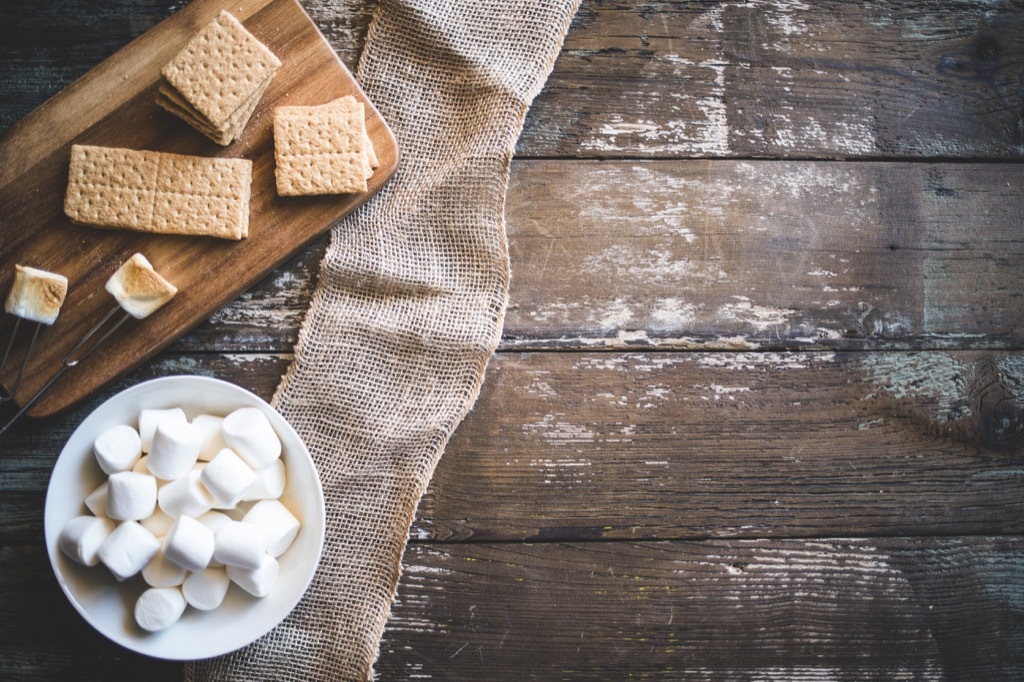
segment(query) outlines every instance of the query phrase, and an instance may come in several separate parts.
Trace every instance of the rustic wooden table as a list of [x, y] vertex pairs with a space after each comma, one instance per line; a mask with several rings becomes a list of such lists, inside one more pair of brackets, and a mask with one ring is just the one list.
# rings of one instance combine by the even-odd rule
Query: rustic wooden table
[[[507, 210], [513, 277], [504, 338], [475, 409], [458, 430], [420, 507], [377, 669], [380, 679], [1018, 680], [1024, 678], [1024, 3], [1019, 0], [836, 2], [612, 2], [585, 0], [547, 86], [530, 111], [513, 165]], [[70, 607], [53, 579], [42, 543], [42, 509], [50, 467], [77, 421], [115, 390], [151, 376], [190, 372], [224, 377], [269, 398], [286, 367], [326, 243], [323, 239], [126, 379], [61, 417], [23, 424], [0, 444], [0, 679], [179, 679], [182, 666], [138, 657], [99, 637]], [[0, 128], [8, 127], [99, 61], [183, 4], [176, 0], [33, 1], [0, 7]], [[347, 63], [354, 66], [374, 5], [363, 0], [304, 0], [308, 11]]]

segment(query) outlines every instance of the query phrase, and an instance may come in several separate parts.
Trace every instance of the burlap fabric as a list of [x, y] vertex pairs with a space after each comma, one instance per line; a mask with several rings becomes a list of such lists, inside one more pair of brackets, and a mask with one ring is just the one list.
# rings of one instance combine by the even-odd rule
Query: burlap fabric
[[328, 532], [323, 558], [311, 588], [294, 612], [278, 627], [252, 645], [225, 657], [187, 664], [186, 679], [365, 680], [370, 676], [400, 574], [402, 556], [413, 515], [449, 437], [476, 399], [488, 361], [499, 340], [507, 298], [509, 272], [503, 210], [510, 161], [525, 113], [550, 71], [580, 0], [386, 0], [379, 5], [358, 68], [357, 78], [395, 132], [403, 155], [398, 173], [379, 195], [335, 228], [292, 365], [275, 395], [276, 406], [306, 440], [318, 465], [327, 503]]

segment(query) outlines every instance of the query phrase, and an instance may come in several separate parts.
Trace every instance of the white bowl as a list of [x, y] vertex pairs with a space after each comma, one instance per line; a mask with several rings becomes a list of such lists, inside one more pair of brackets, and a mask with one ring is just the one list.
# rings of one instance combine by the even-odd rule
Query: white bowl
[[[74, 607], [102, 634], [126, 648], [149, 656], [171, 660], [196, 660], [224, 654], [249, 644], [273, 628], [294, 608], [311, 582], [321, 554], [325, 529], [325, 509], [322, 489], [312, 458], [297, 433], [272, 407], [253, 393], [224, 381], [200, 376], [172, 376], [141, 383], [112, 397], [90, 414], [69, 438], [52, 472], [45, 503], [45, 536], [50, 560], [58, 581]], [[180, 406], [190, 419], [199, 414], [225, 415], [239, 407], [258, 407], [266, 414], [282, 441], [288, 482], [281, 500], [301, 521], [300, 533], [280, 559], [280, 575], [271, 593], [259, 600], [232, 584], [223, 604], [215, 610], [203, 612], [190, 607], [176, 624], [158, 633], [148, 633], [135, 624], [134, 602], [147, 587], [139, 575], [120, 584], [102, 564], [88, 568], [69, 559], [59, 548], [59, 535], [66, 521], [88, 512], [83, 499], [105, 479], [92, 453], [92, 443], [102, 431], [119, 424], [135, 425], [140, 409], [169, 407]]]

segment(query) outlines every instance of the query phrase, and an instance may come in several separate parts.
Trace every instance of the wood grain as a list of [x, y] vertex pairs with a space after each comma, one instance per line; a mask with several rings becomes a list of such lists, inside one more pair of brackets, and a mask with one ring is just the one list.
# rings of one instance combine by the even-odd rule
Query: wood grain
[[838, 680], [1017, 680], [1024, 674], [1024, 631], [1020, 627], [1020, 575], [1024, 552], [1021, 538], [978, 537], [935, 540], [912, 538], [668, 542], [411, 545], [376, 669], [383, 680], [573, 680], [620, 679], [669, 680], [797, 680], [807, 682]]
[[583, 4], [544, 92], [535, 101], [516, 152], [521, 156], [616, 157], [925, 158], [1021, 158], [1024, 154], [1024, 92], [1020, 87], [1024, 49], [1024, 17], [1019, 0], [973, 1], [937, 5], [923, 0], [874, 2], [766, 0], [742, 2], [627, 2], [596, 0]]
[[[71, 283], [61, 316], [31, 358], [17, 401], [24, 402], [60, 367], [63, 355], [115, 304], [103, 291], [103, 283], [131, 253], [142, 252], [180, 291], [173, 302], [143, 322], [131, 322], [109, 342], [118, 352], [93, 355], [62, 379], [31, 409], [36, 416], [57, 412], [144, 361], [261, 278], [372, 195], [394, 173], [399, 158], [392, 134], [371, 104], [367, 113], [368, 132], [382, 160], [366, 194], [281, 199], [274, 190], [272, 108], [277, 104], [323, 103], [348, 93], [368, 102], [356, 83], [294, 0], [254, 0], [240, 4], [217, 0], [201, 0], [188, 6], [116, 53], [35, 112], [10, 128], [0, 140], [0, 290], [8, 289], [15, 262], [65, 274]], [[74, 225], [63, 215], [62, 206], [69, 146], [78, 143], [252, 159], [254, 164], [249, 237], [241, 242], [112, 231]], [[161, 67], [222, 8], [230, 5], [237, 17], [283, 60], [281, 67], [239, 142], [221, 149], [155, 105], [153, 100]], [[7, 338], [14, 321], [9, 315], [0, 326], [0, 337]], [[9, 387], [18, 368], [13, 364], [5, 368], [4, 383]]]
[[533, 540], [816, 536], [846, 533], [861, 535], [988, 533], [1021, 533], [1024, 487], [1019, 465], [1024, 441], [1024, 360], [1020, 353], [857, 353], [503, 353], [491, 364], [480, 401], [454, 437], [421, 504], [414, 531], [421, 539]]
[[[812, 3], [775, 0], [699, 3], [588, 0], [582, 5], [548, 83], [532, 107], [517, 149], [520, 156], [552, 157], [979, 158], [1020, 159], [1024, 154], [1023, 94], [1019, 87], [1024, 40], [1024, 17], [1018, 0], [967, 0], [947, 9], [924, 0], [858, 3], [833, 0]], [[0, 29], [0, 44], [12, 46], [0, 59], [0, 125], [9, 125], [76, 75], [91, 58], [95, 62], [182, 3], [178, 0], [128, 0], [91, 4], [88, 12], [67, 12], [50, 2], [22, 2]], [[374, 5], [374, 0], [302, 0], [341, 58], [353, 69]]]
[[[1020, 352], [690, 353], [543, 353], [500, 353], [491, 363], [479, 402], [454, 435], [436, 471], [413, 526], [413, 537], [422, 541], [619, 540], [700, 537], [805, 537], [850, 534], [864, 536], [1024, 533], [1024, 481], [1020, 466], [1024, 436], [1024, 356]], [[105, 397], [103, 393], [61, 417], [22, 424], [5, 439], [0, 475], [10, 493], [0, 496], [0, 512], [5, 521], [0, 540], [28, 543], [41, 529], [41, 507], [51, 465], [76, 424]], [[185, 373], [222, 377], [269, 399], [289, 363], [288, 355], [166, 354], [113, 386], [112, 391], [155, 376]]]
[[[779, 679], [821, 682], [828, 680], [957, 679], [1016, 680], [1022, 675], [1019, 574], [1024, 551], [1020, 538], [958, 537], [942, 539], [899, 538], [867, 539], [668, 541], [664, 542], [410, 545], [376, 669], [381, 680], [441, 679], [445, 680], [606, 679], [611, 670], [621, 670], [623, 679]], [[128, 655], [111, 647], [73, 611], [59, 591], [41, 584], [50, 580], [42, 548], [13, 547], [0, 555], [0, 610], [5, 653], [0, 670], [9, 680], [105, 680], [126, 675], [155, 680], [180, 680], [181, 665]], [[26, 623], [24, 613], [43, 611], [51, 617]], [[50, 595], [44, 603], [30, 598], [34, 594]], [[34, 657], [45, 657], [45, 668]]]
[[974, 345], [1019, 347], [1024, 339], [1024, 231], [1019, 211], [1024, 198], [1024, 166], [1017, 164], [943, 164], [744, 161], [577, 162], [537, 161], [518, 165], [510, 183], [508, 218], [512, 272], [511, 302], [504, 329], [506, 347], [533, 346], [542, 341], [573, 347], [761, 348], [936, 348]]

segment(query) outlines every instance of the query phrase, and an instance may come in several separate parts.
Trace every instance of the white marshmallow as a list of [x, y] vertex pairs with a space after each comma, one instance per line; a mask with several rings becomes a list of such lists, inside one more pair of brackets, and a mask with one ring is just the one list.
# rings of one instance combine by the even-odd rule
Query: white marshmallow
[[217, 608], [222, 603], [230, 584], [230, 580], [223, 567], [211, 567], [200, 571], [191, 573], [185, 580], [182, 586], [182, 592], [188, 604], [199, 610], [211, 610]]
[[159, 489], [158, 496], [158, 502], [161, 509], [169, 515], [176, 518], [184, 513], [195, 518], [210, 510], [214, 503], [213, 497], [200, 482], [201, 469], [193, 469], [181, 477], [168, 483]]
[[136, 462], [133, 466], [131, 470], [138, 473], [144, 473], [152, 475], [152, 472], [149, 471], [147, 464], [148, 459], [148, 455], [142, 455]]
[[202, 444], [199, 455], [200, 461], [211, 461], [219, 451], [227, 447], [223, 437], [222, 428], [223, 418], [205, 414], [196, 416], [191, 422], [199, 431], [202, 435]]
[[264, 597], [270, 592], [277, 579], [279, 571], [279, 565], [276, 559], [268, 554], [264, 554], [261, 564], [256, 569], [249, 569], [228, 565], [226, 569], [229, 578], [247, 592], [256, 597]]
[[152, 473], [160, 479], [175, 480], [186, 474], [196, 464], [201, 444], [201, 435], [197, 428], [186, 422], [182, 423], [172, 420], [165, 419], [158, 424], [154, 433], [152, 447], [148, 455], [147, 466]]
[[169, 531], [175, 522], [175, 518], [169, 515], [157, 506], [152, 515], [140, 520], [140, 524], [158, 538], [163, 538]]
[[225, 417], [222, 426], [225, 443], [233, 450], [254, 470], [260, 470], [271, 464], [280, 457], [282, 448], [281, 442], [266, 416], [260, 409], [251, 407], [237, 409]]
[[261, 564], [263, 556], [266, 552], [266, 541], [262, 528], [254, 524], [237, 521], [232, 521], [220, 527], [216, 533], [215, 541], [214, 559], [226, 565], [249, 569], [257, 569]]
[[239, 505], [231, 508], [223, 508], [219, 510], [224, 513], [232, 520], [237, 521], [241, 521], [248, 509], [249, 508], [241, 506], [248, 503], [240, 503]]
[[109, 486], [107, 496], [107, 516], [113, 519], [125, 521], [137, 521], [145, 518], [154, 513], [157, 501], [157, 481], [153, 476], [131, 471], [126, 471], [112, 474], [108, 479]]
[[240, 501], [248, 501], [279, 498], [283, 494], [286, 483], [286, 468], [282, 459], [278, 459], [275, 463], [256, 472], [257, 480], [243, 495]]
[[195, 518], [209, 528], [210, 528], [212, 532], [216, 533], [222, 526], [232, 520], [229, 516], [219, 511], [209, 511]]
[[163, 550], [169, 560], [190, 571], [198, 571], [206, 568], [214, 552], [215, 544], [215, 535], [209, 528], [191, 516], [181, 515], [165, 537], [163, 545]]
[[184, 411], [180, 408], [173, 408], [169, 409], [145, 409], [141, 410], [138, 420], [142, 451], [148, 453], [151, 449], [157, 425], [166, 419], [172, 420], [178, 423], [187, 423], [187, 417]]
[[182, 585], [188, 574], [186, 569], [169, 560], [161, 547], [153, 557], [142, 570], [142, 576], [146, 583], [152, 587], [174, 587]]
[[140, 627], [147, 631], [154, 632], [166, 629], [178, 621], [186, 608], [186, 603], [181, 591], [178, 587], [167, 587], [163, 588], [151, 587], [140, 596], [136, 603], [134, 611], [136, 621]]
[[109, 484], [109, 480], [105, 480], [85, 498], [85, 504], [92, 514], [98, 517], [107, 517], [106, 509]]
[[300, 528], [300, 521], [278, 499], [258, 501], [243, 518], [243, 522], [256, 524], [263, 532], [266, 542], [266, 549], [269, 554], [275, 557], [281, 556], [293, 542]]
[[[213, 511], [211, 510], [196, 518], [213, 531], [215, 535], [219, 528], [232, 520], [228, 515], [219, 511]], [[213, 568], [223, 567], [223, 563], [219, 562], [215, 558], [211, 558], [208, 567]]]
[[214, 507], [221, 508], [231, 508], [236, 506], [245, 492], [257, 481], [257, 475], [232, 449], [224, 448], [208, 464], [201, 473], [200, 480], [215, 499]]
[[123, 581], [135, 575], [153, 558], [161, 545], [155, 536], [135, 521], [124, 521], [106, 539], [98, 550], [99, 559], [114, 575], [118, 581]]
[[93, 448], [96, 459], [101, 469], [108, 475], [131, 470], [141, 455], [141, 440], [137, 431], [129, 425], [119, 425], [106, 430], [95, 439]]
[[92, 516], [80, 516], [72, 519], [65, 524], [59, 536], [59, 546], [66, 555], [78, 563], [88, 566], [96, 566], [99, 562], [98, 551], [100, 547], [107, 538], [116, 528], [116, 523], [108, 518], [100, 518]]

